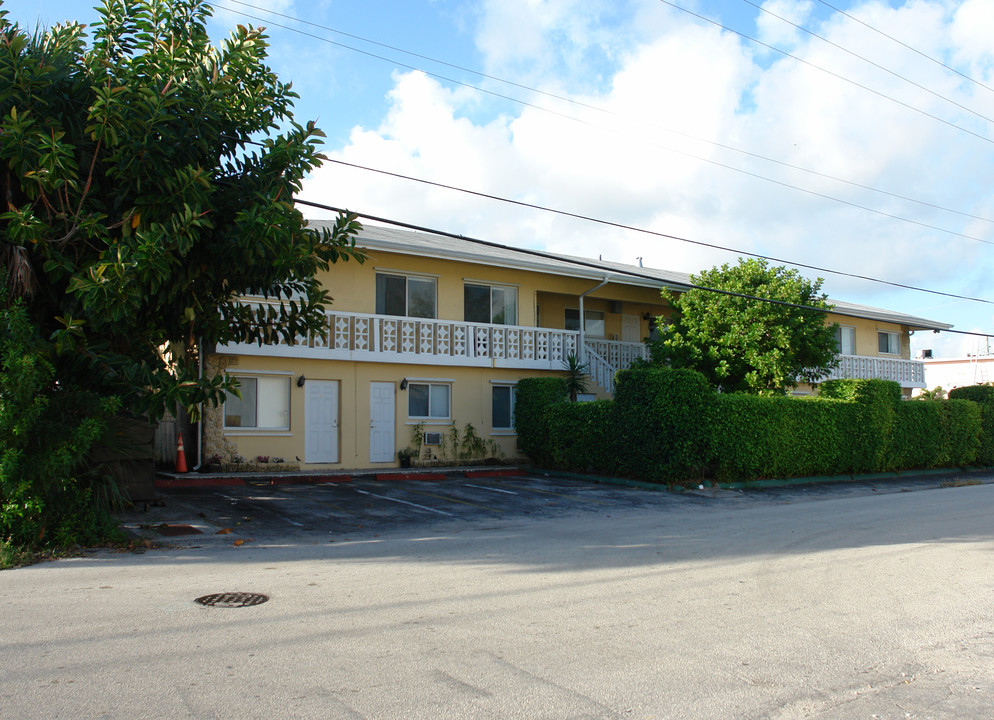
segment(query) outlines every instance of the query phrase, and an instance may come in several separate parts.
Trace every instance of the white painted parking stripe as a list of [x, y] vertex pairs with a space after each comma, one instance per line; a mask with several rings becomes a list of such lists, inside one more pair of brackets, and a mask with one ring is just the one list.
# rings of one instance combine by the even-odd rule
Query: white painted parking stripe
[[408, 505], [427, 511], [451, 517], [454, 515], [447, 512], [399, 499], [381, 495], [361, 490], [357, 488], [353, 488], [356, 492], [367, 495], [391, 501]]
[[501, 493], [513, 495], [518, 495], [518, 493], [512, 491], [489, 487], [476, 485], [467, 483], [464, 483], [465, 486]]

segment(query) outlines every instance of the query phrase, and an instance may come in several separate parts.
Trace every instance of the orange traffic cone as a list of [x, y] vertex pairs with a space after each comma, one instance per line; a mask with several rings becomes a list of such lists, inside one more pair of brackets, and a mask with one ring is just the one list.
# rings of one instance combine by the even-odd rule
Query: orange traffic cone
[[179, 436], [176, 461], [176, 473], [188, 473], [182, 435]]

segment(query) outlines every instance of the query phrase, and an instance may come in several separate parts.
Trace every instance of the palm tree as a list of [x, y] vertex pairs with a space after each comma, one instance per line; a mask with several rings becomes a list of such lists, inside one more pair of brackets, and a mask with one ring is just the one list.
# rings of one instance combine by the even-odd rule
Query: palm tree
[[586, 363], [580, 362], [576, 354], [571, 351], [563, 361], [564, 371], [566, 382], [568, 395], [571, 402], [576, 402], [578, 395], [587, 392], [587, 387], [586, 377], [588, 373], [588, 368]]

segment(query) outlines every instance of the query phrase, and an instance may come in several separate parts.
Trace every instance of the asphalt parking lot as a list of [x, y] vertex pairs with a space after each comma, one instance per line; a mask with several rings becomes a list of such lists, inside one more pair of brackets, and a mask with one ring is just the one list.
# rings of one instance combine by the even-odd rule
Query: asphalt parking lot
[[[523, 472], [500, 475], [467, 477], [462, 473], [440, 473], [421, 480], [415, 475], [389, 481], [358, 477], [347, 482], [276, 484], [265, 482], [232, 487], [173, 488], [159, 491], [159, 500], [146, 510], [137, 509], [121, 517], [126, 530], [156, 542], [184, 546], [212, 543], [260, 543], [293, 540], [306, 541], [346, 539], [447, 523], [485, 522], [591, 513], [606, 515], [635, 508], [768, 503], [793, 503], [846, 496], [904, 492], [935, 488], [959, 476], [935, 475], [814, 484], [740, 491], [711, 488], [696, 490], [651, 490], [584, 479]], [[970, 475], [967, 482], [991, 482], [994, 478], [987, 475]]]

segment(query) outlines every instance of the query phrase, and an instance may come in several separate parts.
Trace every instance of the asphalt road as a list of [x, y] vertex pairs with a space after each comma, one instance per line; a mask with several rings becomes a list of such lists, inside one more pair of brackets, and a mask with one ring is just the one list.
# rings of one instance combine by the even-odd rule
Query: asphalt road
[[[441, 516], [411, 506], [385, 519], [376, 513], [415, 489], [381, 484], [378, 495], [345, 503], [345, 490], [243, 488], [205, 508], [194, 492], [149, 513], [149, 527], [201, 524], [201, 534], [172, 538], [184, 546], [129, 555], [107, 552], [0, 573], [0, 715], [4, 718], [919, 718], [991, 718], [994, 710], [994, 485], [931, 489], [932, 480], [894, 492], [850, 485], [805, 492], [669, 494], [561, 481], [504, 478], [490, 488], [532, 493], [487, 510], [465, 504], [465, 514]], [[194, 598], [227, 590], [265, 594], [267, 603], [243, 608], [202, 607]], [[476, 492], [460, 496], [447, 480], [415, 490], [478, 504]], [[423, 507], [444, 508], [463, 504], [427, 496]]]

